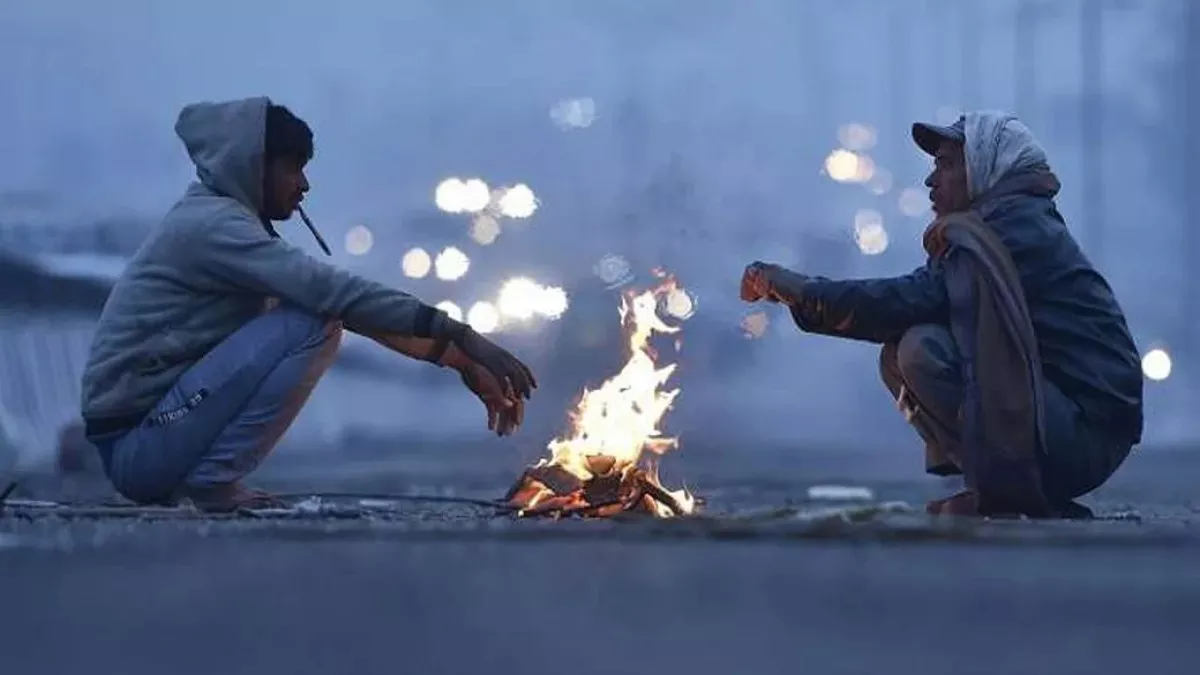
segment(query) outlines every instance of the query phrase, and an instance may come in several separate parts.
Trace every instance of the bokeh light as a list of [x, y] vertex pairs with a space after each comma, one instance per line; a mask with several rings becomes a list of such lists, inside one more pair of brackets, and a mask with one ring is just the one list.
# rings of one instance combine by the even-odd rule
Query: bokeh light
[[547, 287], [543, 289], [539, 303], [539, 312], [548, 319], [558, 319], [565, 313], [569, 306], [569, 299], [565, 289], [558, 287]]
[[370, 229], [363, 225], [359, 225], [351, 228], [346, 232], [344, 246], [347, 253], [357, 256], [366, 254], [373, 246], [373, 235]]
[[501, 227], [499, 221], [493, 216], [487, 213], [483, 213], [478, 215], [473, 219], [469, 234], [473, 241], [481, 245], [490, 245], [497, 239], [501, 232]]
[[447, 314], [448, 317], [459, 322], [463, 321], [463, 312], [460, 306], [448, 299], [437, 304], [435, 307]]
[[853, 180], [858, 173], [859, 155], [844, 149], [837, 149], [830, 153], [824, 161], [824, 171], [834, 180], [838, 182], [848, 182]]
[[861, 252], [867, 255], [877, 255], [883, 253], [887, 248], [889, 243], [887, 232], [884, 226], [882, 215], [877, 211], [869, 209], [862, 209], [855, 214], [854, 231], [855, 241]]
[[621, 256], [609, 253], [602, 257], [592, 269], [609, 290], [628, 284], [634, 280], [630, 263]]
[[899, 209], [904, 215], [912, 217], [918, 217], [926, 213], [929, 209], [930, 203], [928, 197], [928, 193], [914, 187], [910, 187], [903, 190], [900, 195], [898, 203]]
[[832, 179], [838, 182], [849, 183], [864, 183], [871, 180], [874, 176], [876, 171], [873, 159], [866, 155], [853, 152], [843, 149], [836, 149], [827, 156], [824, 163], [824, 171]]
[[664, 308], [667, 313], [676, 319], [685, 320], [694, 315], [696, 307], [696, 300], [689, 292], [684, 289], [676, 287], [667, 293], [664, 299]]
[[500, 312], [503, 316], [519, 320], [526, 320], [532, 317], [536, 311], [540, 288], [538, 284], [529, 278], [519, 277], [505, 281], [500, 290], [497, 304]]
[[1148, 351], [1142, 358], [1141, 364], [1144, 375], [1147, 379], [1154, 381], [1161, 381], [1165, 380], [1170, 376], [1172, 369], [1172, 360], [1168, 352], [1162, 348], [1155, 348]]
[[862, 183], [866, 183], [872, 180], [876, 172], [874, 160], [869, 156], [862, 154], [858, 155], [852, 182]]
[[425, 249], [417, 247], [411, 249], [405, 253], [401, 260], [402, 271], [406, 277], [417, 279], [427, 276], [432, 268], [433, 263], [432, 258]]
[[864, 151], [873, 148], [877, 141], [877, 135], [875, 129], [867, 125], [859, 123], [850, 123], [838, 128], [838, 139], [844, 148], [853, 151]]
[[568, 304], [567, 294], [563, 288], [544, 286], [531, 279], [524, 277], [518, 277], [506, 281], [501, 287], [497, 302], [498, 310], [503, 317], [519, 320], [527, 320], [537, 315], [556, 320], [566, 311]]
[[441, 280], [452, 281], [462, 278], [467, 272], [470, 265], [470, 258], [458, 248], [451, 246], [444, 249], [438, 254], [434, 262], [435, 274]]
[[892, 189], [894, 182], [894, 178], [890, 171], [883, 169], [876, 169], [875, 174], [868, 184], [868, 189], [874, 194], [881, 197]]
[[873, 209], [860, 209], [855, 213], [854, 222], [855, 231], [866, 228], [883, 225], [883, 217], [881, 213]]
[[436, 206], [441, 210], [448, 213], [478, 213], [487, 207], [491, 198], [491, 193], [486, 183], [480, 179], [474, 178], [464, 180], [456, 177], [452, 177], [444, 180], [437, 185], [434, 196]]
[[564, 129], [585, 128], [591, 125], [596, 117], [596, 104], [592, 98], [578, 98], [560, 101], [550, 109], [550, 118], [558, 127]]
[[500, 320], [500, 315], [495, 306], [488, 302], [480, 301], [471, 306], [466, 316], [466, 322], [476, 331], [481, 334], [491, 333], [495, 331], [499, 328]]
[[501, 190], [496, 203], [497, 210], [503, 215], [510, 218], [530, 218], [537, 209], [539, 203], [533, 191], [526, 184], [518, 184]]

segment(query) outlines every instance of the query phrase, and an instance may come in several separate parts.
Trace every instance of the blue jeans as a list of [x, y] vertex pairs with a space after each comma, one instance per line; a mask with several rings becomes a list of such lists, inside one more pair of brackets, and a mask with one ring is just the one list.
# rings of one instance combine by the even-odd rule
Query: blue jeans
[[[897, 343], [886, 344], [881, 351], [880, 366], [883, 380], [907, 418], [926, 443], [926, 470], [931, 473], [945, 475], [961, 473], [957, 458], [962, 456], [959, 414], [963, 398], [963, 386], [958, 348], [949, 329], [936, 325], [918, 325], [908, 330]], [[1061, 504], [1096, 489], [1112, 475], [1128, 455], [1131, 446], [1110, 439], [1090, 428], [1077, 405], [1049, 381], [1044, 381], [1046, 449], [1041, 461], [1045, 492], [1051, 501]]]
[[137, 503], [168, 503], [191, 493], [207, 493], [237, 487], [242, 478], [257, 468], [293, 422], [319, 380], [335, 358], [342, 330], [340, 323], [285, 306], [267, 312], [247, 322], [186, 371], [140, 426], [122, 435], [89, 439], [100, 449], [109, 478], [118, 492]]

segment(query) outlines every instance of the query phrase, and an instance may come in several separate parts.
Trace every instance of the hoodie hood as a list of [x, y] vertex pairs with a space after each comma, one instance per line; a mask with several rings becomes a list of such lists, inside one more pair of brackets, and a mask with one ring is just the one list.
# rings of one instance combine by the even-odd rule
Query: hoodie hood
[[185, 106], [179, 114], [175, 128], [196, 168], [198, 179], [209, 189], [236, 200], [257, 214], [262, 212], [266, 116], [271, 102], [268, 97], [253, 97], [233, 101], [196, 103]]

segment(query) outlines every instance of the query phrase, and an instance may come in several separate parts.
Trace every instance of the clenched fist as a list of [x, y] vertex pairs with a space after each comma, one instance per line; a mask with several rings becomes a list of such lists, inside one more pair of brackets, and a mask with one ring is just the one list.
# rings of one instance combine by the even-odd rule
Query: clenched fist
[[741, 281], [740, 296], [743, 301], [754, 302], [765, 299], [771, 299], [771, 284], [768, 274], [770, 265], [756, 261], [746, 267]]

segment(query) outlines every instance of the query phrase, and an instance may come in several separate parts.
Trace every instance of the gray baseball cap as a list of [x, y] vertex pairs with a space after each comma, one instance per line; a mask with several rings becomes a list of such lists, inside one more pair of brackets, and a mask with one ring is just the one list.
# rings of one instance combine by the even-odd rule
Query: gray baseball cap
[[965, 118], [960, 116], [956, 122], [949, 126], [944, 126], [920, 122], [912, 124], [912, 137], [916, 144], [925, 152], [930, 155], [935, 155], [939, 145], [946, 140], [956, 141], [960, 143], [965, 142]]

